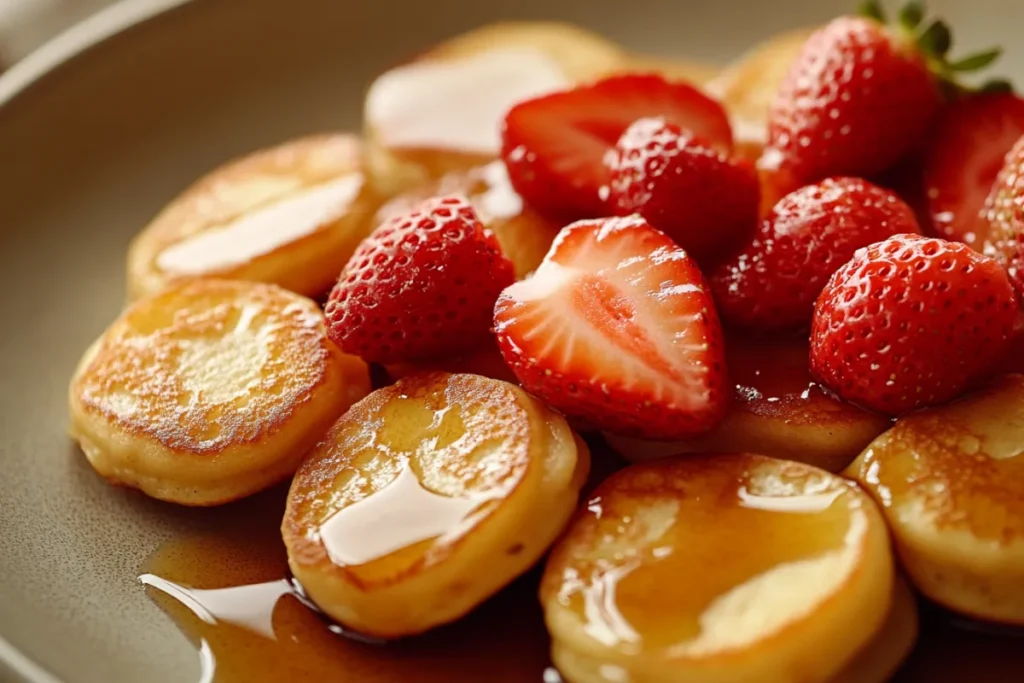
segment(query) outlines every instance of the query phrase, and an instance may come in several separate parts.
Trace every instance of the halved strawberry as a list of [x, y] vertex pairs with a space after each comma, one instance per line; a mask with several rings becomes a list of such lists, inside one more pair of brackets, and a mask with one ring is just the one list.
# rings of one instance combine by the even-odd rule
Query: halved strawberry
[[657, 439], [681, 439], [713, 428], [723, 417], [730, 395], [725, 368], [722, 331], [707, 285], [695, 262], [677, 244], [637, 216], [580, 221], [562, 229], [547, 257], [532, 277], [505, 288], [495, 307], [495, 331], [503, 356], [525, 388], [565, 413], [606, 431]]
[[690, 132], [721, 152], [731, 153], [732, 137], [728, 117], [720, 104], [689, 84], [669, 82], [657, 75], [623, 75], [523, 102], [510, 109], [504, 120], [502, 154], [513, 186], [526, 201], [547, 214], [569, 220], [608, 214], [601, 190], [609, 184], [610, 172], [602, 160], [625, 130], [638, 118], [657, 116]]
[[986, 238], [988, 228], [978, 216], [1008, 152], [1024, 131], [1024, 100], [1012, 93], [984, 93], [966, 97], [947, 106], [936, 124], [924, 162], [924, 188], [930, 221], [936, 234], [946, 239], [961, 241], [979, 249]]

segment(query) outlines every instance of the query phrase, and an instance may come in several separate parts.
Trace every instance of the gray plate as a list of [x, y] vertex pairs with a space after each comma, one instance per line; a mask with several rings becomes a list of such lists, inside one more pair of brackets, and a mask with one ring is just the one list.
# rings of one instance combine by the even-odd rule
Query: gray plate
[[[143, 561], [166, 539], [235, 524], [244, 511], [182, 511], [109, 486], [98, 479], [65, 436], [65, 387], [78, 355], [120, 310], [123, 297], [123, 258], [127, 241], [158, 209], [197, 176], [230, 157], [307, 132], [356, 126], [364, 88], [381, 69], [451, 34], [495, 18], [562, 18], [602, 31], [634, 48], [723, 62], [755, 40], [784, 28], [818, 22], [846, 7], [846, 1], [817, 1], [519, 0], [506, 9], [481, 1], [204, 0], [191, 3], [152, 0], [119, 6], [56, 41], [0, 79], [0, 425], [0, 655], [12, 679], [87, 681], [192, 681], [200, 671], [195, 649], [135, 581]], [[1019, 35], [1024, 6], [1014, 0], [934, 3], [959, 26], [965, 48], [1000, 42], [1010, 47], [1006, 64], [1018, 68], [1024, 61]], [[962, 653], [927, 669], [951, 669], [964, 659]], [[1012, 680], [1000, 677], [952, 677], [947, 680]]]

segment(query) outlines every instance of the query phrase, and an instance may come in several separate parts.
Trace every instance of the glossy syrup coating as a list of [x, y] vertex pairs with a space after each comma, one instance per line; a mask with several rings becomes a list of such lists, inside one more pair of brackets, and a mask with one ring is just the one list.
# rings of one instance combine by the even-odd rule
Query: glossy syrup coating
[[532, 565], [569, 519], [589, 468], [589, 454], [561, 417], [510, 384], [473, 375], [425, 374], [411, 376], [371, 394], [342, 417], [305, 461], [292, 483], [282, 529], [293, 573], [319, 608], [344, 625], [362, 633], [389, 638], [419, 633], [462, 616]]
[[231, 161], [204, 176], [171, 201], [133, 241], [128, 252], [128, 287], [130, 300], [150, 295], [189, 278], [212, 277], [274, 283], [312, 298], [321, 295], [329, 288], [362, 238], [371, 230], [370, 218], [380, 199], [369, 189], [363, 166], [363, 145], [355, 135], [323, 134], [292, 140]]
[[852, 483], [810, 466], [752, 455], [690, 456], [630, 467], [612, 476], [596, 490], [551, 554], [539, 592], [553, 640], [553, 659], [570, 683], [619, 680], [653, 683], [660, 681], [828, 681], [863, 649], [884, 621], [892, 599], [893, 566], [885, 524], [873, 502]]
[[995, 379], [982, 390], [950, 404], [902, 418], [893, 428], [874, 441], [845, 473], [860, 482], [881, 504], [891, 527], [899, 555], [912, 581], [928, 597], [952, 609], [982, 619], [1024, 624], [1024, 455], [1024, 375], [1009, 375]]
[[338, 415], [370, 389], [366, 364], [343, 354], [327, 338], [323, 315], [315, 302], [272, 285], [202, 279], [134, 304], [88, 349], [70, 386], [71, 430], [95, 469], [113, 483], [136, 487], [155, 497], [184, 504], [205, 505], [221, 503], [248, 495], [293, 473], [301, 457]]
[[761, 338], [726, 332], [726, 364], [735, 387], [733, 402], [721, 425], [709, 434], [691, 440], [668, 442], [652, 442], [606, 435], [610, 445], [630, 461], [639, 462], [684, 453], [721, 452], [756, 452], [773, 457], [803, 462], [833, 472], [841, 471], [877, 436], [892, 424], [890, 420], [842, 401], [820, 387], [810, 377], [808, 366], [808, 341], [796, 336]]

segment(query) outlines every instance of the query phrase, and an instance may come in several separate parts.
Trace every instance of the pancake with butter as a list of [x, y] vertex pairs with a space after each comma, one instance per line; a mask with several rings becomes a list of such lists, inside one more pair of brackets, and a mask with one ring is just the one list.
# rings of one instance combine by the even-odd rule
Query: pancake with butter
[[305, 452], [313, 446], [337, 417], [369, 391], [368, 369], [361, 360], [342, 354], [327, 337], [323, 313], [313, 301], [271, 285], [238, 281], [198, 280], [132, 304], [86, 352], [70, 384], [71, 433], [96, 471], [112, 483], [132, 487], [161, 500], [196, 506], [216, 505], [248, 496], [293, 474]]
[[371, 217], [380, 202], [367, 185], [362, 166], [362, 145], [355, 136], [338, 134], [307, 137], [267, 149], [229, 163], [205, 176], [176, 198], [132, 241], [128, 256], [128, 285], [130, 298], [135, 299], [157, 293], [172, 284], [189, 279], [211, 277], [273, 283], [306, 296], [317, 297], [329, 289], [358, 244], [372, 230]]
[[302, 465], [291, 485], [282, 530], [291, 569], [309, 597], [325, 612], [346, 627], [385, 639], [415, 634], [459, 618], [534, 564], [564, 527], [573, 512], [589, 469], [589, 454], [562, 417], [511, 384], [478, 376], [435, 373], [411, 376], [369, 395], [340, 419]]

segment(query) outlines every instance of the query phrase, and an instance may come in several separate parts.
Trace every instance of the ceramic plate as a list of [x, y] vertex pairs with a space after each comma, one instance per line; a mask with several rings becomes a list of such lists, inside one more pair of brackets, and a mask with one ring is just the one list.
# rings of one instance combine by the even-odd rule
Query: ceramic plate
[[[283, 497], [281, 489], [217, 510], [187, 510], [155, 502], [101, 482], [66, 436], [66, 383], [80, 352], [122, 308], [124, 252], [129, 238], [192, 179], [231, 157], [307, 132], [357, 127], [363, 92], [375, 73], [432, 43], [497, 18], [555, 18], [573, 21], [648, 52], [724, 62], [758, 39], [789, 27], [817, 23], [848, 7], [846, 1], [519, 0], [510, 6], [498, 2], [279, 0], [148, 1], [118, 5], [60, 38], [0, 78], [0, 584], [0, 673], [11, 680], [88, 682], [199, 681], [215, 667], [219, 681], [292, 680], [311, 670], [345, 682], [450, 681], [542, 681], [549, 662], [530, 575], [464, 622], [403, 646], [382, 647], [342, 640], [293, 598], [271, 599], [282, 591], [283, 553], [276, 532]], [[1024, 645], [998, 635], [953, 629], [926, 611], [927, 632], [901, 681], [1019, 681]], [[1018, 41], [1024, 6], [1011, 0], [934, 3], [935, 7], [959, 25], [963, 49], [997, 43], [1010, 47], [1005, 64], [1011, 74], [1024, 74], [1024, 45]], [[214, 630], [156, 587], [146, 588], [138, 577], [148, 574], [211, 590], [233, 584], [265, 585], [249, 599], [248, 629]]]

